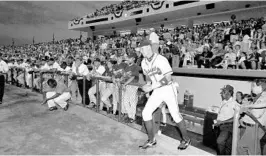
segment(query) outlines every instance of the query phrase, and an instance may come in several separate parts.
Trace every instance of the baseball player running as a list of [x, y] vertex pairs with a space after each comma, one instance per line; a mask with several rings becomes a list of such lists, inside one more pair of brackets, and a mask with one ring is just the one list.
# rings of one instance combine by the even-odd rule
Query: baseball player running
[[149, 41], [145, 40], [141, 42], [139, 47], [142, 54], [144, 58], [141, 65], [143, 72], [147, 78], [147, 84], [142, 87], [143, 91], [147, 93], [153, 91], [146, 104], [144, 109], [142, 113], [143, 120], [147, 131], [148, 139], [143, 145], [139, 146], [142, 149], [146, 149], [152, 147], [156, 145], [156, 140], [154, 135], [152, 115], [155, 110], [164, 102], [168, 106], [170, 114], [180, 130], [182, 139], [177, 149], [184, 150], [190, 145], [191, 141], [188, 136], [186, 128], [185, 123], [182, 116], [179, 112], [177, 97], [177, 90], [175, 86], [172, 81], [172, 77], [171, 76], [173, 72], [167, 59], [161, 55], [153, 52]]

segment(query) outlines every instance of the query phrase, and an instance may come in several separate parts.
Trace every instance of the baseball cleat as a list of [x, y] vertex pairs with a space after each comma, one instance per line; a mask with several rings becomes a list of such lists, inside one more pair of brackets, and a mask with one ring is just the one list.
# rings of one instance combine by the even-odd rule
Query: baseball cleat
[[187, 149], [187, 147], [191, 144], [191, 140], [190, 139], [188, 140], [182, 140], [180, 141], [180, 145], [178, 146], [178, 150], [183, 150]]
[[144, 143], [145, 144], [138, 147], [141, 149], [146, 149], [154, 147], [157, 143], [155, 139], [152, 141], [148, 140]]

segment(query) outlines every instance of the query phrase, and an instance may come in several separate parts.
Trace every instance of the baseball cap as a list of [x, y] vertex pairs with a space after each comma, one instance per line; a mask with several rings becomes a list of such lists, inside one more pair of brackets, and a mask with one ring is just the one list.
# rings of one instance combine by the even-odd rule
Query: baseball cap
[[220, 89], [223, 91], [225, 90], [230, 91], [234, 91], [234, 88], [230, 85], [226, 85], [222, 88]]
[[151, 45], [150, 43], [151, 42], [147, 40], [143, 40], [139, 45], [138, 48], [142, 48], [140, 47]]

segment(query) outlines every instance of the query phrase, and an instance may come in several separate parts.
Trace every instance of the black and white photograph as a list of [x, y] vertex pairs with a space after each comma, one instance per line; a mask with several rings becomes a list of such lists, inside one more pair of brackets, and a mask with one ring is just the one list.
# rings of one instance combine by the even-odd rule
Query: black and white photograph
[[208, 0], [122, 0], [112, 1], [108, 0], [66, 1], [0, 1], [0, 155], [198, 155], [266, 155], [266, 1]]

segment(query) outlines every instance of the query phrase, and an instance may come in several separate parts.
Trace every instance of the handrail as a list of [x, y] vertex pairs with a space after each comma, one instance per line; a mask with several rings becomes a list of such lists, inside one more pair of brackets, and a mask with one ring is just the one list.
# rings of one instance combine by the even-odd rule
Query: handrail
[[[240, 111], [239, 109], [235, 109], [235, 111], [233, 121], [233, 132], [232, 137], [233, 135], [232, 144], [232, 155], [237, 155], [237, 147], [239, 128], [239, 123]], [[242, 113], [244, 113], [252, 119], [255, 123], [255, 136], [256, 136], [254, 141], [254, 145], [255, 149], [254, 153], [250, 153], [253, 155], [254, 155], [258, 154], [256, 153], [257, 147], [258, 146], [257, 143], [258, 127], [259, 127], [265, 132], [266, 132], [266, 128], [262, 125], [252, 113], [248, 111], [244, 112]]]

